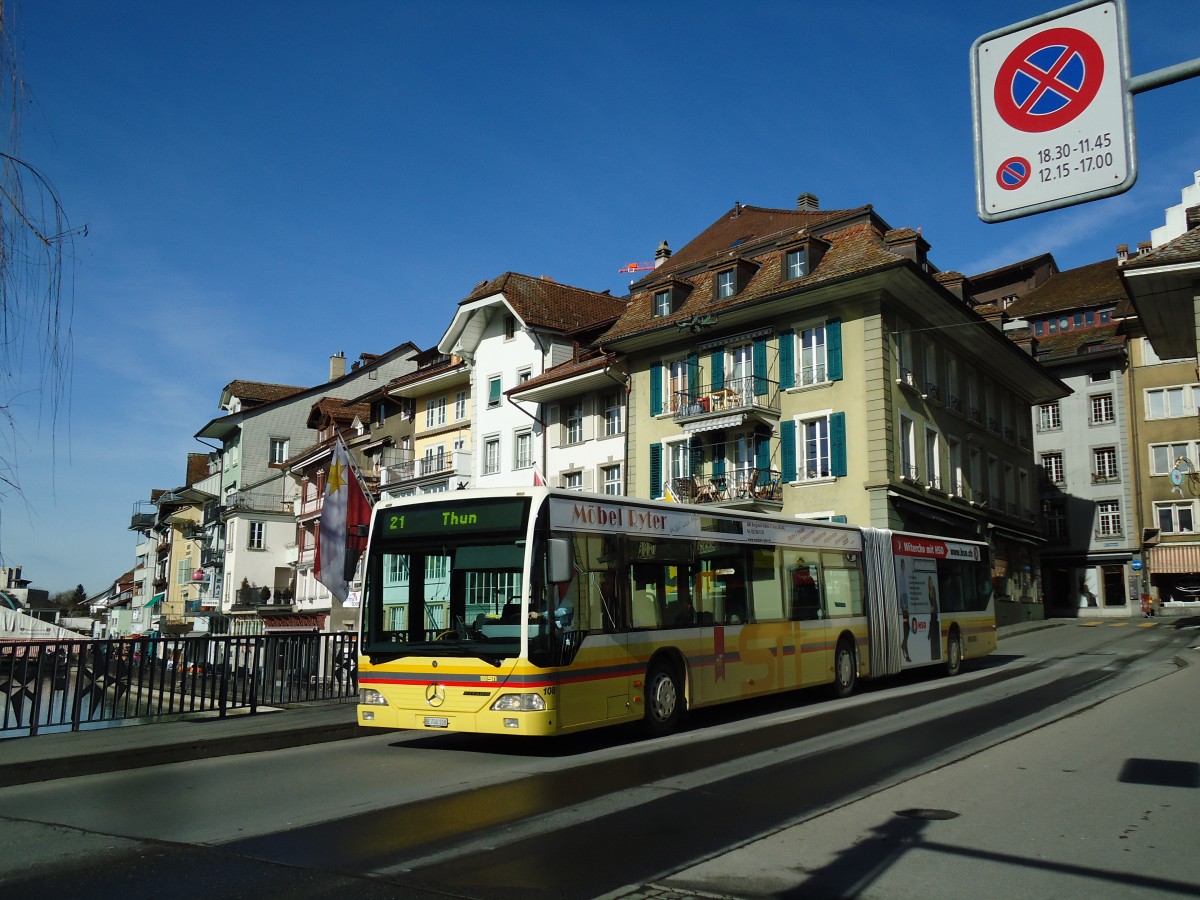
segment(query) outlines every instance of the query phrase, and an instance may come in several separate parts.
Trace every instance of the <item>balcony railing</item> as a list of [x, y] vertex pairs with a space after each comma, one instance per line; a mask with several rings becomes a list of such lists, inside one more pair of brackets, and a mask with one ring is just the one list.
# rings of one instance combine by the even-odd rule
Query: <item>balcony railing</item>
[[697, 468], [689, 475], [671, 477], [667, 483], [676, 498], [681, 502], [704, 504], [762, 500], [776, 502], [782, 502], [782, 477], [778, 470], [759, 468], [734, 469], [718, 474], [702, 468]]
[[451, 451], [453, 452], [424, 457], [390, 466], [385, 466], [381, 471], [381, 486], [388, 486], [406, 482], [439, 477], [455, 477], [470, 478], [471, 453], [464, 451]]
[[241, 491], [225, 497], [225, 509], [232, 510], [284, 513], [291, 513], [293, 508], [293, 502], [273, 493], [248, 491]]
[[727, 379], [718, 388], [711, 384], [695, 386], [691, 390], [674, 392], [668, 397], [669, 408], [663, 412], [670, 412], [675, 422], [682, 422], [740, 412], [765, 412], [778, 417], [780, 410], [779, 386], [777, 382], [751, 376]]

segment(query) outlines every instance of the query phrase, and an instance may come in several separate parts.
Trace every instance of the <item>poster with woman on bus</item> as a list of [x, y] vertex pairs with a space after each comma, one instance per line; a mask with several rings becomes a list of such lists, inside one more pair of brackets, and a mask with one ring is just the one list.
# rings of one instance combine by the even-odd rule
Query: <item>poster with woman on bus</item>
[[937, 559], [896, 554], [895, 559], [895, 569], [901, 611], [907, 609], [907, 634], [902, 637], [902, 648], [904, 652], [903, 666], [926, 664], [941, 659], [937, 564]]

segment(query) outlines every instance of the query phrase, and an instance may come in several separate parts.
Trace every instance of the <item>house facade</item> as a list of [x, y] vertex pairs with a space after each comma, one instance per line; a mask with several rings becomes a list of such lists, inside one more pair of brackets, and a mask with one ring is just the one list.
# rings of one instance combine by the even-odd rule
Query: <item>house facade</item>
[[624, 308], [624, 302], [611, 296], [511, 272], [480, 284], [460, 303], [436, 350], [465, 361], [469, 375], [469, 397], [473, 398], [471, 426], [474, 447], [472, 485], [482, 487], [531, 484], [544, 479], [549, 449], [548, 412], [540, 410], [540, 404], [516, 402], [507, 392], [574, 358], [577, 345], [572, 335], [599, 322], [613, 321]]
[[635, 284], [625, 313], [599, 341], [601, 348], [622, 353], [630, 375], [627, 476], [631, 494], [770, 511], [780, 514], [987, 540], [991, 544], [998, 595], [1031, 603], [1038, 595], [1040, 530], [1034, 502], [1030, 406], [1066, 395], [1067, 389], [965, 302], [963, 276], [937, 272], [920, 233], [888, 226], [871, 208], [822, 211], [813, 195], [803, 194], [793, 211], [736, 205], [651, 274]]

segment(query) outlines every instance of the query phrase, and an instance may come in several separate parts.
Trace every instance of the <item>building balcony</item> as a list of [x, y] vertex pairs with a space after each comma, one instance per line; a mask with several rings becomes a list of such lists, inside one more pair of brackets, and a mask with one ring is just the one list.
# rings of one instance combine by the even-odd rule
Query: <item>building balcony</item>
[[471, 453], [462, 450], [428, 456], [382, 468], [380, 478], [380, 488], [394, 487], [400, 484], [420, 482], [430, 480], [453, 478], [469, 479], [471, 472]]
[[779, 470], [752, 468], [731, 470], [719, 474], [698, 467], [689, 475], [674, 477], [668, 480], [668, 485], [676, 498], [681, 502], [699, 504], [719, 503], [736, 504], [755, 501], [782, 502], [782, 479]]
[[669, 409], [663, 412], [670, 412], [674, 421], [684, 426], [686, 431], [706, 430], [710, 428], [735, 427], [751, 417], [767, 421], [777, 421], [780, 415], [780, 395], [778, 383], [762, 378], [749, 376], [725, 380], [720, 387], [702, 384], [688, 391], [675, 392], [669, 396]]
[[215, 568], [221, 566], [224, 560], [224, 551], [206, 547], [201, 549], [200, 562], [202, 568]]
[[293, 501], [282, 498], [279, 494], [274, 493], [247, 491], [241, 491], [233, 494], [225, 498], [225, 510], [229, 512], [236, 512], [293, 513]]
[[217, 501], [210, 501], [204, 505], [202, 515], [202, 524], [207, 527], [219, 521], [223, 510], [222, 504]]

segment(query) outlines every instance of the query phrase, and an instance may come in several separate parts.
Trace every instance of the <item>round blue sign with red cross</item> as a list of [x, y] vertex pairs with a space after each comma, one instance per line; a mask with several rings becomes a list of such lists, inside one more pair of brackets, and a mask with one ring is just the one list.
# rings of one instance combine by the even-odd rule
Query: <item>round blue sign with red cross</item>
[[1085, 32], [1073, 28], [1059, 27], [1041, 31], [1019, 44], [1003, 61], [995, 81], [994, 100], [997, 113], [1011, 128], [1028, 133], [1041, 133], [1058, 128], [1072, 121], [1086, 110], [1099, 91], [1104, 76], [1104, 54], [1095, 40]]
[[1032, 169], [1031, 165], [1027, 159], [1018, 156], [1007, 159], [999, 168], [996, 175], [997, 184], [1004, 190], [1014, 190], [1023, 186], [1029, 179]]

